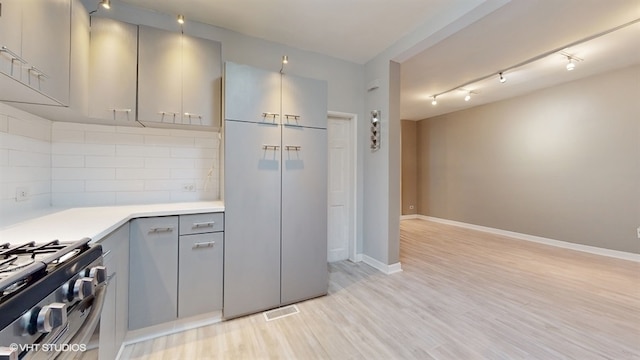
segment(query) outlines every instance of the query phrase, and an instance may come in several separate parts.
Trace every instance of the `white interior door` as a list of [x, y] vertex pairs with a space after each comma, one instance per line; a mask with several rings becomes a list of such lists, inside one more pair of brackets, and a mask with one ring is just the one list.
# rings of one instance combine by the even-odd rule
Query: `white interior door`
[[328, 162], [329, 173], [328, 180], [329, 199], [328, 210], [328, 261], [331, 262], [349, 259], [350, 250], [350, 228], [352, 221], [350, 200], [353, 196], [352, 179], [352, 171], [354, 167], [352, 163], [351, 120], [347, 118], [328, 117], [328, 149], [329, 153]]

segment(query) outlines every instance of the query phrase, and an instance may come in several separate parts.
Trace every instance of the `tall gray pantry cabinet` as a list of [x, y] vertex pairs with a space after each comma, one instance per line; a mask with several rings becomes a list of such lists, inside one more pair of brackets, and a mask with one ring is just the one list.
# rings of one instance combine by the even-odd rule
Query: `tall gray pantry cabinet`
[[327, 241], [327, 84], [323, 81], [298, 77], [227, 62], [224, 75], [225, 111], [225, 243], [223, 316], [227, 319], [327, 294], [328, 288]]

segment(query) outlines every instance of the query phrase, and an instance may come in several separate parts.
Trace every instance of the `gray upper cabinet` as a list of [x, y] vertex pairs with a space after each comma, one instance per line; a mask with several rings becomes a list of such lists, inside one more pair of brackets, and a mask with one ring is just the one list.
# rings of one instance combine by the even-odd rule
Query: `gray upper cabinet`
[[137, 52], [137, 26], [106, 18], [92, 17], [91, 22], [91, 32], [89, 66], [91, 70], [89, 77], [89, 101], [88, 112], [90, 118], [120, 121], [136, 121]]
[[71, 0], [3, 0], [0, 21], [0, 47], [4, 47], [0, 53], [0, 85], [0, 100], [60, 106], [69, 104], [71, 32]]
[[139, 25], [138, 82], [138, 120], [157, 124], [192, 125], [218, 127], [220, 123], [220, 100], [221, 75], [220, 44], [212, 41], [190, 37], [182, 34]]
[[327, 82], [285, 74], [282, 77], [282, 124], [286, 126], [301, 126], [327, 129]]
[[253, 122], [259, 123], [263, 122], [272, 123], [280, 123], [280, 74], [256, 68], [250, 66], [226, 62], [225, 67], [225, 120], [231, 120]]

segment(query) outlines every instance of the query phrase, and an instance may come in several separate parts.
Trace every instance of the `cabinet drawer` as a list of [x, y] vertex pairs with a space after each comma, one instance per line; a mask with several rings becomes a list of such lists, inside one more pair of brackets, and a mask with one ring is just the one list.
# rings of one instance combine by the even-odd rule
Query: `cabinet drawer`
[[205, 213], [203, 214], [185, 215], [181, 215], [179, 225], [180, 230], [179, 231], [180, 235], [196, 234], [201, 233], [224, 231], [224, 213]]

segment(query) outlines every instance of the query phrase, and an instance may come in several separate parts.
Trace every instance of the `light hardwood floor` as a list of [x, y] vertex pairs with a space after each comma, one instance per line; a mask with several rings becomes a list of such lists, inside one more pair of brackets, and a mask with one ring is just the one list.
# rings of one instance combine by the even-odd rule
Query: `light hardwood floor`
[[125, 359], [453, 359], [640, 359], [640, 264], [487, 234], [482, 232], [421, 220], [402, 220], [401, 225], [401, 261], [404, 272], [387, 276], [362, 263], [356, 264], [346, 261], [330, 264], [330, 295], [298, 304], [299, 314], [268, 322], [258, 314], [151, 340], [126, 347], [123, 353]]

